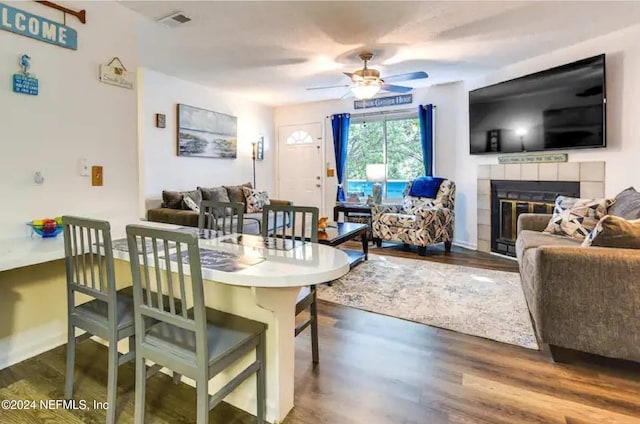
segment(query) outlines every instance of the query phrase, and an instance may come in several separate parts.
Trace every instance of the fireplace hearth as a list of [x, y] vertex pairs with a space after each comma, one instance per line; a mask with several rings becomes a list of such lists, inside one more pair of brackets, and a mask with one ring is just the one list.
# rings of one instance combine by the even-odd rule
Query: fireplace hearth
[[541, 213], [548, 214], [552, 213], [556, 198], [561, 195], [572, 197], [580, 197], [580, 182], [566, 181], [519, 181], [501, 180], [497, 181], [491, 180], [491, 251], [496, 253], [516, 257], [515, 244], [517, 233], [517, 220], [519, 215], [523, 213]]

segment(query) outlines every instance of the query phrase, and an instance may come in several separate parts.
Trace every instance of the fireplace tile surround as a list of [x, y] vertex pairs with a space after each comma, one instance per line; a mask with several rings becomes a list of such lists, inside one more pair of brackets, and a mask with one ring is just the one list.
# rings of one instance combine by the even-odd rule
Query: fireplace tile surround
[[580, 198], [603, 198], [605, 191], [605, 161], [595, 161], [593, 162], [573, 162], [530, 164], [478, 165], [477, 178], [477, 250], [489, 253], [491, 249], [491, 181], [513, 180], [534, 181], [573, 181], [580, 182]]

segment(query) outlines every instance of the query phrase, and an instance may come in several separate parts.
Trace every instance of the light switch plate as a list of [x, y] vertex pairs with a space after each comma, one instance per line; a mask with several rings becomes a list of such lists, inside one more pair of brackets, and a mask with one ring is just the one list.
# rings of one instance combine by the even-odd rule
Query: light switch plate
[[92, 179], [92, 186], [103, 186], [103, 167], [101, 166], [92, 166], [92, 173], [91, 171]]

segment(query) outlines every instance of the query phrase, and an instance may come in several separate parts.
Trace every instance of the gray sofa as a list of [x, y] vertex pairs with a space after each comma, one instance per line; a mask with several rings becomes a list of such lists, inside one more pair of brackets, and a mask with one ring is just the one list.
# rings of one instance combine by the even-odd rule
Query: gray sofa
[[[150, 221], [185, 226], [198, 227], [198, 213], [188, 208], [183, 201], [183, 196], [188, 193], [192, 194], [199, 193], [201, 199], [231, 202], [239, 202], [245, 204], [245, 212], [246, 210], [246, 200], [242, 192], [242, 187], [251, 187], [250, 183], [236, 186], [225, 186], [210, 188], [204, 188], [198, 187], [195, 191], [187, 192], [163, 191], [163, 195], [162, 200], [155, 201], [151, 200], [147, 200], [147, 220]], [[248, 234], [260, 234], [262, 225], [262, 212], [254, 213], [245, 213], [243, 217], [244, 223], [244, 228], [243, 233]], [[276, 205], [291, 205], [293, 202], [274, 199], [270, 199], [271, 204]], [[277, 222], [275, 228], [280, 228], [282, 223]], [[226, 224], [231, 224], [228, 220]]]
[[581, 351], [608, 357], [640, 362], [640, 250], [599, 247], [581, 247], [581, 242], [575, 239], [541, 232], [546, 226], [552, 215], [534, 214], [521, 214], [518, 220], [518, 234], [516, 250], [524, 293], [533, 321], [538, 341], [549, 346], [554, 359], [559, 359], [553, 352], [562, 352], [561, 348]]

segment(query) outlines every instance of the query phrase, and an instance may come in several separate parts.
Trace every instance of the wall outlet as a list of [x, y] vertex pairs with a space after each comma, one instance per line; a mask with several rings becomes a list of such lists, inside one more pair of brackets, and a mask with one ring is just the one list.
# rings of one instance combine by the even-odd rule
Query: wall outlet
[[88, 164], [88, 160], [84, 158], [82, 158], [78, 160], [78, 171], [80, 175], [80, 176], [84, 176], [87, 177], [91, 175], [91, 172]]
[[334, 177], [335, 173], [335, 170], [332, 168], [328, 168], [327, 171], [327, 177]]
[[92, 180], [92, 186], [103, 186], [103, 167], [101, 166], [92, 166], [91, 170]]

